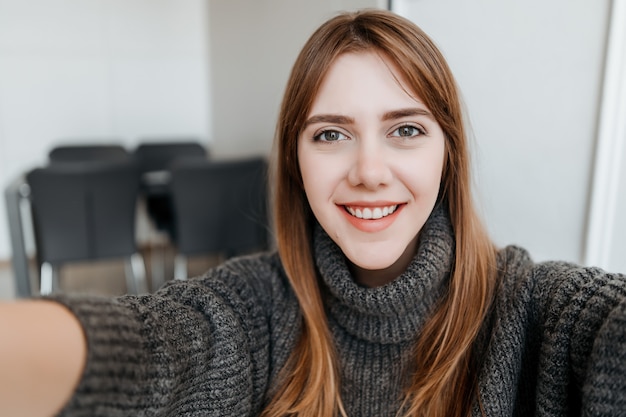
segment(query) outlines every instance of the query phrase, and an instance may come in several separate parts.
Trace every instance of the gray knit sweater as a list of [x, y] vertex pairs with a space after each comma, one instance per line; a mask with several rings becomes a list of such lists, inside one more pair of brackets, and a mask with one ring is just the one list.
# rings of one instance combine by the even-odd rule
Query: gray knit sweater
[[[297, 303], [276, 254], [268, 253], [234, 259], [196, 279], [171, 282], [154, 294], [110, 299], [57, 296], [82, 321], [88, 344], [87, 364], [75, 394], [62, 412], [62, 416], [258, 416], [280, 370], [297, 341], [301, 322]], [[626, 416], [626, 277], [565, 263], [533, 263], [524, 250], [510, 246], [499, 253], [501, 284], [484, 346], [484, 357], [479, 378], [479, 394], [486, 416]], [[318, 269], [325, 285], [327, 315], [341, 360], [342, 398], [349, 416], [394, 416], [400, 404], [402, 388], [411, 365], [412, 346], [436, 300], [445, 290], [453, 257], [453, 237], [447, 216], [435, 211], [423, 229], [417, 254], [404, 275], [382, 288], [363, 288], [354, 283], [339, 248], [318, 227], [314, 245]]]

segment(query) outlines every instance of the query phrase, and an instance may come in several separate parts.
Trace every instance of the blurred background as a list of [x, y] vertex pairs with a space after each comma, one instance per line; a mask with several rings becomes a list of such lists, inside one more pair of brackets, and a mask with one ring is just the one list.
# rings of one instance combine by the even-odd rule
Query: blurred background
[[[625, 126], [626, 78], [626, 11], [623, 0], [528, 0], [520, 3], [497, 0], [324, 0], [0, 0], [0, 183], [5, 188], [34, 167], [46, 165], [49, 151], [59, 144], [116, 143], [133, 150], [141, 143], [193, 139], [209, 149], [212, 158], [243, 158], [255, 155], [269, 156], [282, 91], [297, 52], [314, 29], [338, 11], [373, 7], [388, 8], [411, 19], [430, 35], [446, 56], [462, 91], [472, 132], [476, 198], [488, 228], [499, 245], [516, 244], [527, 248], [536, 260], [559, 259], [598, 265], [610, 270], [626, 271], [626, 175]], [[11, 298], [18, 294], [11, 271], [12, 248], [8, 215], [4, 199], [0, 204], [0, 272], [0, 298]], [[138, 240], [149, 247], [154, 236], [150, 222], [138, 220]], [[33, 256], [32, 230], [25, 219], [25, 245], [28, 256]]]

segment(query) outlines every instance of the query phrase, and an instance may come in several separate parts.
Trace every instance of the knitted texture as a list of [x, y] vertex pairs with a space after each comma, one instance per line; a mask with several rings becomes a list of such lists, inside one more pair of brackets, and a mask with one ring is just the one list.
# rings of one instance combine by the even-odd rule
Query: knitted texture
[[[281, 369], [296, 344], [301, 328], [301, 313], [275, 252], [233, 259], [195, 279], [170, 282], [154, 294], [109, 299], [58, 295], [54, 298], [68, 307], [81, 320], [88, 345], [87, 363], [77, 390], [60, 415], [69, 417], [168, 416], [257, 416], [261, 411]], [[533, 263], [524, 249], [511, 246], [499, 252], [500, 284], [491, 319], [480, 342], [484, 357], [479, 376], [480, 403], [487, 416], [570, 416], [626, 416], [626, 277], [566, 263]], [[422, 230], [416, 256], [404, 274], [381, 288], [362, 288], [353, 281], [342, 253], [320, 227], [316, 229], [314, 238], [315, 256], [323, 285], [328, 320], [337, 348], [341, 373], [341, 396], [350, 417], [396, 415], [409, 372], [413, 372], [413, 344], [439, 297], [445, 292], [454, 255], [454, 242], [448, 217], [436, 210]], [[477, 401], [472, 414], [481, 415]]]

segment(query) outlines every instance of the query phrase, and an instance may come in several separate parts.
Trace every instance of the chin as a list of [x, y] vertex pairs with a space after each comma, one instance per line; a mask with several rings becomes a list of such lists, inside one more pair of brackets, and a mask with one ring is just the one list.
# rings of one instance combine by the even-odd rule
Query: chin
[[398, 256], [387, 256], [381, 257], [379, 252], [374, 255], [370, 255], [348, 256], [349, 261], [359, 268], [366, 270], [376, 271], [388, 269], [394, 265], [396, 261], [400, 258], [401, 254], [398, 254]]

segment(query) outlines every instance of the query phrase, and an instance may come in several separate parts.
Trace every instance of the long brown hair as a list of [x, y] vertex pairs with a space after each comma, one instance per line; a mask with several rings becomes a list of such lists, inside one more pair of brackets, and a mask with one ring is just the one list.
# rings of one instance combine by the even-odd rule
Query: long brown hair
[[364, 10], [359, 12], [341, 14], [324, 23], [309, 39], [298, 56], [288, 81], [277, 126], [274, 208], [277, 245], [284, 268], [299, 302], [303, 317], [302, 333], [298, 343], [281, 372], [278, 387], [272, 390], [273, 396], [262, 415], [266, 417], [275, 417], [287, 415], [332, 417], [345, 414], [340, 397], [340, 384], [333, 341], [328, 326], [312, 252], [312, 228], [315, 221], [304, 192], [297, 157], [297, 140], [325, 74], [338, 56], [350, 52], [375, 51], [393, 61], [409, 86], [430, 110], [446, 135], [446, 157], [442, 179], [440, 201], [447, 205], [455, 238], [455, 261], [448, 291], [418, 338], [415, 349], [416, 372], [406, 390], [403, 412], [404, 416], [467, 416], [470, 412], [477, 388], [477, 373], [472, 348], [490, 307], [494, 290], [495, 250], [474, 209], [470, 188], [469, 155], [460, 99], [454, 79], [442, 55], [429, 37], [410, 21], [384, 10]]

